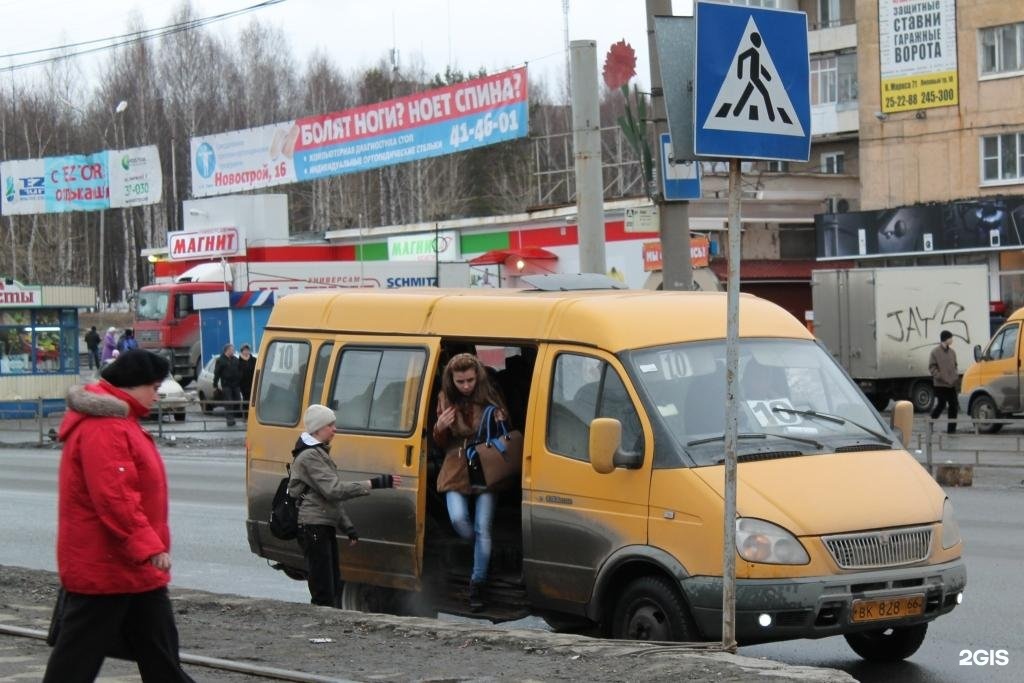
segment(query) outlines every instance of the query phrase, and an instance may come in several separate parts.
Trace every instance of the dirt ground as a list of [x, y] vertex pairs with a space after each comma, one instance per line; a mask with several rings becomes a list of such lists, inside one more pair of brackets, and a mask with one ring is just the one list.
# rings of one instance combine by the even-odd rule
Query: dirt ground
[[[355, 681], [644, 681], [687, 680], [746, 681], [763, 675], [782, 680], [821, 681], [853, 681], [847, 674], [831, 670], [797, 667], [721, 653], [694, 652], [680, 646], [606, 641], [574, 636], [482, 628], [478, 625], [359, 613], [283, 602], [171, 589], [183, 653], [227, 659]], [[56, 591], [57, 577], [49, 572], [0, 566], [0, 619], [7, 625], [46, 630]], [[236, 674], [227, 676], [193, 665], [185, 666], [196, 680], [246, 680]], [[39, 652], [40, 643], [21, 639], [23, 649]]]

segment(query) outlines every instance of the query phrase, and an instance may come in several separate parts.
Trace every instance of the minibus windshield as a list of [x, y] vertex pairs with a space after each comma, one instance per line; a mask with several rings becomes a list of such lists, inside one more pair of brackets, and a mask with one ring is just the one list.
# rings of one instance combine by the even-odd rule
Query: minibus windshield
[[[826, 453], [842, 446], [876, 444], [880, 450], [894, 447], [884, 423], [827, 352], [811, 340], [777, 339], [742, 339], [739, 344], [739, 377], [736, 403], [740, 434], [765, 436], [739, 441], [739, 450], [794, 450], [799, 454]], [[636, 377], [652, 409], [652, 420], [659, 421], [699, 466], [720, 463], [725, 428], [726, 350], [725, 340], [677, 344], [634, 351], [627, 354], [632, 376]]]

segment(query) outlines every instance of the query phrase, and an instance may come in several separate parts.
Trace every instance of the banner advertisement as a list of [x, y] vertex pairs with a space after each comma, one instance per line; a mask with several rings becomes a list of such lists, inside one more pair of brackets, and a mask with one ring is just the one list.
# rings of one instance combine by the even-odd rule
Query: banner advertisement
[[445, 155], [526, 136], [528, 131], [527, 69], [522, 67], [442, 88], [328, 114], [220, 134], [191, 138], [192, 194], [196, 197], [224, 194], [363, 171], [400, 163]]
[[881, 109], [885, 113], [917, 110], [958, 104], [958, 82], [956, 40], [956, 0], [879, 0], [879, 30]]
[[124, 150], [110, 150], [88, 155], [75, 155], [4, 162], [0, 163], [3, 191], [1, 208], [4, 215], [14, 215], [86, 211], [146, 205], [160, 202], [162, 194], [162, 174], [157, 146], [152, 145]]
[[992, 251], [1006, 249], [1020, 249], [1024, 244], [1024, 197], [988, 197], [937, 204], [901, 207], [883, 210], [815, 215], [815, 224], [818, 260], [901, 256], [958, 251]]

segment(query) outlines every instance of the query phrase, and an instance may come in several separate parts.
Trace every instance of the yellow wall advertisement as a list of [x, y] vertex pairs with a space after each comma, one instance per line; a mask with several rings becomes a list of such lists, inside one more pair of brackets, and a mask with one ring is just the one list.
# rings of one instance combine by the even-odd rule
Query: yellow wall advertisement
[[958, 86], [956, 40], [956, 0], [879, 0], [879, 25], [881, 108], [884, 113], [891, 113], [954, 105], [958, 104]]

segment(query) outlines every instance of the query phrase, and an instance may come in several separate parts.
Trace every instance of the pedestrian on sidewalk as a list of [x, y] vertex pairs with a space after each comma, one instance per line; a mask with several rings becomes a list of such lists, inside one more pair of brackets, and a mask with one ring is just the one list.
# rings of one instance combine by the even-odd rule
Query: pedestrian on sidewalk
[[378, 475], [368, 480], [347, 483], [340, 478], [337, 465], [330, 455], [330, 443], [335, 433], [336, 415], [329, 407], [313, 403], [304, 414], [305, 431], [301, 433], [292, 452], [294, 460], [290, 469], [289, 495], [299, 500], [298, 522], [300, 526], [298, 539], [306, 562], [307, 578], [312, 604], [339, 608], [342, 593], [337, 536], [338, 528], [349, 538], [349, 545], [356, 545], [359, 537], [342, 503], [347, 499], [367, 495], [374, 489], [401, 486], [401, 475]]
[[127, 651], [137, 663], [142, 681], [193, 681], [180, 667], [177, 631], [167, 589], [170, 579], [170, 531], [168, 521], [168, 485], [163, 461], [150, 435], [138, 424], [158, 399], [158, 389], [170, 369], [166, 360], [143, 349], [123, 353], [101, 371], [101, 380], [83, 387], [73, 386], [67, 394], [68, 410], [58, 433], [63, 446], [59, 471], [58, 498], [57, 566], [65, 597], [57, 638], [45, 672], [44, 683], [94, 682], [108, 653]]
[[946, 329], [940, 332], [940, 342], [931, 352], [929, 360], [929, 371], [932, 376], [936, 403], [930, 417], [934, 420], [939, 418], [944, 408], [948, 405], [948, 416], [947, 433], [952, 434], [956, 433], [956, 422], [958, 411], [958, 399], [956, 389], [959, 377], [956, 353], [952, 348], [953, 340], [953, 334]]
[[101, 366], [100, 348], [101, 338], [97, 331], [96, 326], [92, 326], [88, 332], [83, 336], [88, 350], [88, 361], [90, 371], [94, 368], [98, 370]]
[[216, 361], [214, 371], [214, 388], [221, 388], [226, 414], [226, 425], [230, 427], [235, 425], [239, 412], [242, 399], [241, 387], [242, 375], [241, 366], [235, 353], [233, 344], [227, 343], [223, 348], [222, 354]]
[[111, 326], [107, 330], [104, 336], [102, 344], [102, 352], [101, 359], [102, 363], [106, 363], [114, 358], [114, 351], [117, 350], [117, 332], [116, 328]]

